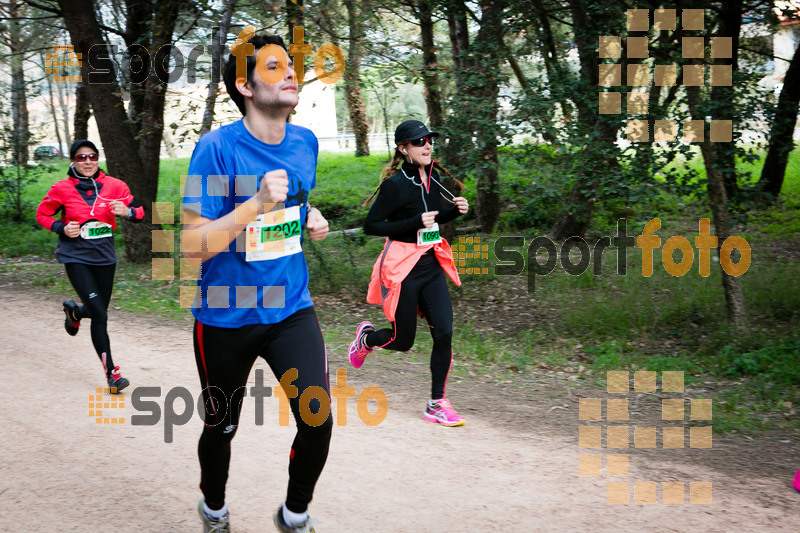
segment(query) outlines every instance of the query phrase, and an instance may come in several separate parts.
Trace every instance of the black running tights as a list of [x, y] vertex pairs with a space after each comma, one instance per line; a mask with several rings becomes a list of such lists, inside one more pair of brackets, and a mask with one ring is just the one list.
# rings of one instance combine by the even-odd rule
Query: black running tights
[[[330, 394], [325, 346], [315, 311], [312, 307], [298, 311], [277, 324], [244, 326], [237, 328], [219, 328], [195, 322], [194, 335], [195, 358], [203, 389], [205, 425], [197, 447], [201, 469], [201, 488], [207, 504], [213, 509], [221, 508], [224, 503], [231, 451], [231, 442], [236, 432], [243, 401], [256, 401], [246, 398], [248, 376], [257, 357], [263, 357], [278, 380], [289, 371], [298, 373], [291, 386], [296, 388], [294, 397], [287, 393], [297, 429], [289, 456], [289, 477], [286, 505], [291, 512], [303, 513], [312, 499], [314, 488], [326, 462], [333, 423], [331, 413], [323, 420], [305, 420], [301, 414], [300, 398], [311, 387], [310, 398], [325, 396], [326, 408], [330, 408]], [[322, 407], [318, 399], [310, 399], [307, 408], [316, 415]], [[276, 419], [266, 421], [277, 424]]]
[[107, 311], [112, 293], [116, 264], [100, 266], [77, 263], [65, 263], [65, 267], [68, 278], [83, 304], [79, 309], [79, 315], [76, 319], [91, 318], [91, 334], [92, 342], [98, 356], [105, 368], [107, 378], [115, 367], [111, 355], [110, 342], [107, 331]]
[[431, 399], [435, 400], [444, 398], [447, 378], [452, 362], [452, 334], [453, 312], [444, 271], [433, 254], [427, 254], [422, 256], [409, 274], [402, 282], [393, 327], [377, 330], [368, 334], [366, 340], [368, 346], [400, 351], [408, 351], [414, 345], [418, 308], [428, 322], [433, 340], [430, 366], [432, 377]]

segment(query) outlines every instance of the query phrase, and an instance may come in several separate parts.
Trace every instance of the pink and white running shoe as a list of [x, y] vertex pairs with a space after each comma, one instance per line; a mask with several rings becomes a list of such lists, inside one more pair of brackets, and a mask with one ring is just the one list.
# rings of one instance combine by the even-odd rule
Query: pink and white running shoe
[[373, 349], [366, 346], [365, 341], [365, 337], [368, 332], [374, 331], [373, 325], [368, 321], [364, 321], [358, 325], [355, 340], [349, 345], [349, 359], [353, 368], [360, 368], [363, 364], [365, 358], [368, 354], [372, 353]]
[[424, 416], [425, 420], [438, 423], [448, 427], [452, 427], [464, 425], [466, 419], [459, 415], [452, 407], [447, 399], [437, 400], [435, 404], [428, 402]]

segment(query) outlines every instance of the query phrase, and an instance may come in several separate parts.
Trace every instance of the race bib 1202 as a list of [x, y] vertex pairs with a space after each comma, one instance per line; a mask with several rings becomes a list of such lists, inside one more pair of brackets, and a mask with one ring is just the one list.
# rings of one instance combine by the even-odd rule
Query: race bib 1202
[[302, 225], [300, 218], [300, 206], [294, 206], [289, 208], [273, 211], [261, 214], [245, 228], [246, 262], [270, 260], [295, 254], [302, 251], [301, 243]]

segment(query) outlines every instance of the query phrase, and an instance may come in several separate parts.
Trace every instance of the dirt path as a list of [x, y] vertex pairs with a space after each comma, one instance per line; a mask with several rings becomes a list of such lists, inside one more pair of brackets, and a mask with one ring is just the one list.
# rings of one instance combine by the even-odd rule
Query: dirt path
[[[335, 428], [330, 455], [310, 510], [325, 532], [610, 531], [676, 532], [796, 531], [800, 495], [790, 489], [789, 473], [800, 465], [796, 444], [787, 445], [784, 458], [769, 457], [773, 467], [760, 476], [749, 469], [745, 478], [716, 465], [759, 462], [759, 446], [748, 442], [722, 441], [720, 448], [701, 453], [714, 454], [715, 462], [691, 460], [702, 452], [689, 450], [671, 462], [669, 453], [631, 455], [629, 477], [617, 481], [713, 481], [713, 504], [695, 505], [685, 505], [634, 505], [614, 505], [607, 504], [605, 477], [578, 477], [577, 411], [554, 410], [551, 416], [575, 421], [571, 431], [552, 431], [547, 415], [514, 418], [494, 417], [491, 411], [511, 402], [482, 389], [462, 396], [456, 406], [469, 416], [467, 426], [449, 430], [422, 421], [418, 396], [399, 375], [397, 360], [380, 359], [347, 376], [358, 394], [367, 385], [380, 385], [389, 397], [389, 414], [382, 424], [371, 428], [359, 420], [354, 399], [349, 401], [347, 425]], [[196, 532], [199, 471], [195, 451], [201, 423], [196, 413], [188, 424], [175, 427], [173, 443], [164, 443], [164, 422], [150, 427], [130, 425], [130, 395], [124, 409], [106, 410], [106, 416], [126, 416], [124, 425], [98, 425], [88, 414], [88, 398], [102, 382], [101, 369], [91, 347], [87, 326], [73, 339], [63, 332], [59, 298], [41, 292], [0, 287], [0, 309], [5, 325], [0, 356], [0, 422], [3, 452], [0, 458], [0, 500], [4, 523], [19, 531]], [[287, 456], [294, 428], [279, 426], [276, 398], [265, 398], [265, 424], [256, 427], [252, 399], [247, 398], [234, 449], [228, 492], [234, 532], [272, 531], [270, 515], [285, 496]], [[195, 396], [199, 392], [191, 345], [190, 326], [112, 310], [109, 328], [116, 359], [133, 386], [162, 387], [161, 406], [169, 388], [183, 386]], [[345, 366], [343, 349], [329, 344], [331, 372]], [[182, 400], [176, 400], [175, 411], [183, 412]], [[266, 370], [267, 386], [275, 382]]]

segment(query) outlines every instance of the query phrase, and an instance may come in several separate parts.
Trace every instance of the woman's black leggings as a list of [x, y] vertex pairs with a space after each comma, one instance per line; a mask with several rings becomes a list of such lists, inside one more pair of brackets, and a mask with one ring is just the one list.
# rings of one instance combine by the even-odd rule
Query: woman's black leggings
[[68, 278], [83, 304], [79, 309], [78, 319], [91, 318], [91, 334], [92, 342], [98, 356], [105, 368], [107, 378], [114, 368], [107, 329], [107, 312], [113, 288], [116, 264], [102, 266], [90, 265], [79, 263], [65, 263], [65, 267]]
[[430, 364], [432, 379], [431, 399], [435, 400], [444, 398], [447, 378], [452, 361], [452, 334], [453, 312], [445, 275], [434, 254], [424, 254], [409, 274], [402, 282], [393, 327], [377, 330], [368, 334], [366, 338], [367, 346], [407, 352], [415, 341], [417, 312], [419, 310], [427, 321], [431, 330], [433, 342]]

